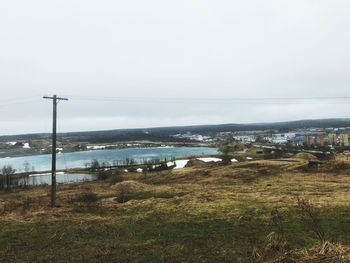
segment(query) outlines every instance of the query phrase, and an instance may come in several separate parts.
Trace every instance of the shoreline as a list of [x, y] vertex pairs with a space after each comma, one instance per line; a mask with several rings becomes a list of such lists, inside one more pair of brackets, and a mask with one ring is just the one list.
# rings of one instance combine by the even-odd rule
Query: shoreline
[[[182, 147], [201, 147], [216, 148], [216, 144], [212, 144], [197, 142], [155, 142], [135, 141], [130, 142], [114, 143], [103, 144], [89, 143], [83, 142], [80, 144], [85, 144], [83, 148], [76, 149], [72, 149], [71, 145], [67, 143], [67, 150], [65, 150], [64, 145], [61, 145], [56, 148], [63, 148], [63, 151], [58, 151], [57, 154], [61, 154], [81, 152], [91, 151], [106, 150], [132, 149], [137, 148], [143, 149], [148, 148], [159, 148]], [[13, 152], [9, 151], [5, 151], [9, 149], [0, 149], [0, 159], [13, 158], [22, 157], [43, 155], [47, 155], [51, 154], [51, 150], [49, 151], [43, 151], [40, 149], [35, 147], [27, 149], [15, 149], [19, 151]]]
[[[89, 171], [92, 162], [96, 159], [100, 163], [99, 169], [105, 168], [109, 170], [130, 167], [144, 166], [153, 162], [160, 163], [174, 159], [182, 159], [186, 157], [202, 155], [217, 155], [218, 153], [216, 147], [182, 147], [177, 146], [173, 147], [142, 147], [123, 149], [90, 150], [86, 151], [74, 152], [65, 155], [60, 153], [61, 167], [57, 166], [57, 172], [74, 173], [85, 173]], [[51, 159], [51, 155], [47, 154], [45, 155], [38, 155], [4, 158], [0, 158], [0, 164], [4, 165], [10, 165], [17, 170], [15, 174], [19, 176], [26, 176], [32, 174], [43, 174], [51, 172], [49, 162]], [[20, 163], [27, 163], [32, 169], [24, 170]], [[72, 159], [72, 163], [67, 165], [67, 162]], [[39, 164], [45, 162], [44, 166]], [[144, 153], [148, 153], [147, 157]], [[63, 161], [65, 165], [61, 165]]]

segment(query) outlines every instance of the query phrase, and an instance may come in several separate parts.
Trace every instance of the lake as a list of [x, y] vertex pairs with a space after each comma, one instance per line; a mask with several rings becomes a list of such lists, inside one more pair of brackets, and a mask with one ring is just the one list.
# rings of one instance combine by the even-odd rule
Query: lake
[[[157, 159], [164, 160], [165, 158], [169, 160], [172, 158], [178, 158], [192, 155], [209, 154], [217, 154], [218, 152], [216, 148], [202, 147], [159, 147], [155, 148], [133, 148], [109, 150], [97, 150], [78, 152], [57, 154], [57, 169], [78, 168], [83, 168], [94, 159], [101, 163], [105, 162], [111, 165], [121, 163], [127, 159], [134, 159], [138, 164], [148, 160]], [[18, 172], [25, 172], [25, 162], [30, 171], [46, 171], [51, 169], [51, 155], [34, 155], [36, 156], [31, 156], [7, 158], [0, 158], [0, 168], [6, 165], [11, 165]]]

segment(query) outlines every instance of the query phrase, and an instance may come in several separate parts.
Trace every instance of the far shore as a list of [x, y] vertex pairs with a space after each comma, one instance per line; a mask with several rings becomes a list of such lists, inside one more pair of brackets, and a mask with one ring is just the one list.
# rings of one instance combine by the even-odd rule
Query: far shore
[[[57, 153], [68, 153], [88, 151], [101, 150], [130, 149], [128, 148], [142, 148], [165, 147], [216, 147], [216, 145], [211, 143], [199, 142], [163, 142], [141, 141], [132, 141], [128, 142], [101, 143], [76, 142], [72, 143], [58, 142], [57, 145]], [[7, 158], [18, 157], [33, 156], [38, 155], [51, 154], [51, 150], [49, 147], [43, 148], [43, 143], [47, 144], [51, 142], [49, 141], [41, 142], [35, 141], [32, 147], [28, 148], [16, 148], [14, 147], [0, 148], [0, 158]]]

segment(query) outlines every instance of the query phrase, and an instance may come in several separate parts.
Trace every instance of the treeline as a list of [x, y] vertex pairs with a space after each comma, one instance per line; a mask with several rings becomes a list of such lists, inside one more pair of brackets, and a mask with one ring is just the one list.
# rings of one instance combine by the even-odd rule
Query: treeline
[[[105, 143], [121, 141], [143, 140], [156, 141], [173, 141], [175, 142], [187, 140], [174, 138], [170, 136], [176, 134], [181, 134], [189, 132], [193, 134], [199, 134], [213, 136], [219, 132], [238, 131], [271, 130], [288, 131], [293, 129], [306, 128], [327, 128], [332, 127], [337, 128], [346, 127], [350, 127], [350, 119], [321, 119], [317, 120], [303, 120], [286, 122], [266, 123], [242, 124], [203, 125], [193, 126], [170, 127], [166, 127], [142, 129], [125, 129], [100, 131], [78, 132], [63, 133], [59, 134], [59, 137], [71, 141], [85, 141], [93, 143]], [[1, 136], [0, 141], [23, 140], [47, 139], [51, 137], [51, 135], [47, 133], [42, 133], [38, 134], [27, 134], [23, 135]]]

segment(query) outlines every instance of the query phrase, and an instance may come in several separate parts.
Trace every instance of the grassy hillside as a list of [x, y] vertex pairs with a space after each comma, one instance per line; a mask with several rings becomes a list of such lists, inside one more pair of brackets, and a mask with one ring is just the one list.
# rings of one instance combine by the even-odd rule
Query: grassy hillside
[[[288, 159], [246, 161], [228, 165], [196, 163], [186, 169], [139, 174], [115, 175], [102, 182], [93, 182], [76, 185], [62, 185], [58, 187], [58, 208], [49, 208], [49, 187], [40, 187], [24, 190], [0, 191], [0, 262], [223, 262], [349, 262], [350, 248], [350, 208], [349, 204], [350, 162], [346, 156], [339, 156], [331, 160], [322, 160], [321, 166], [309, 166], [309, 160], [317, 161], [314, 157], [304, 153]], [[116, 200], [100, 200], [109, 197], [117, 197]]]

